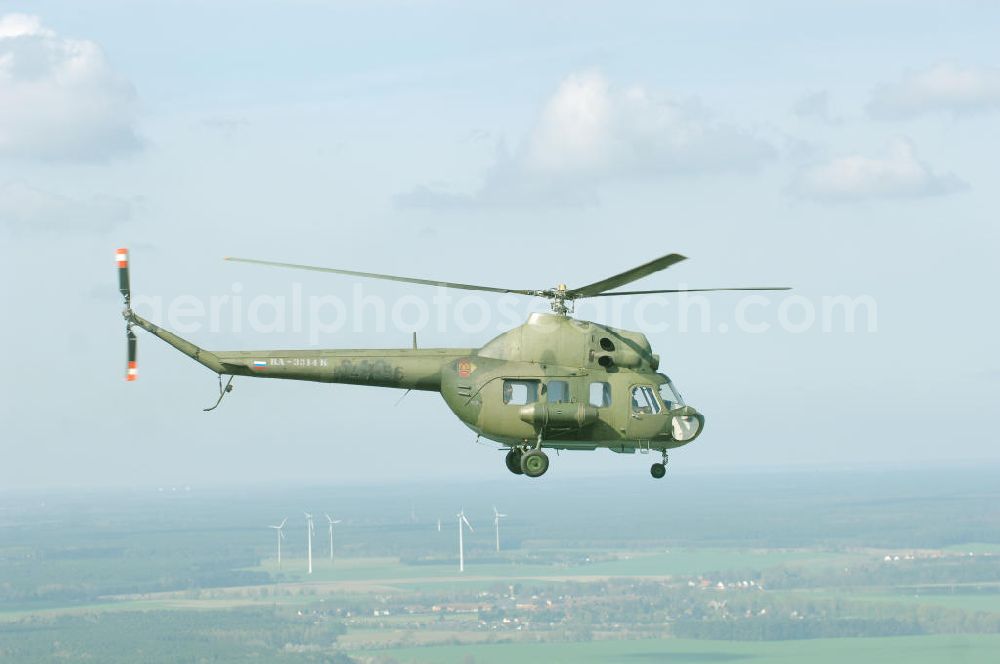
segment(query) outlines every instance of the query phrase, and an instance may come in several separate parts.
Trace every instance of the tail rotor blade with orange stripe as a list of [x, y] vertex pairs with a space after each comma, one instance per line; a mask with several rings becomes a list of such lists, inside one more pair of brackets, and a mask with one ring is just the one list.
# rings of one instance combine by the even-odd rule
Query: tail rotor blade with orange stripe
[[[128, 321], [131, 315], [130, 304], [129, 251], [125, 248], [121, 248], [116, 251], [116, 260], [118, 269], [119, 289], [125, 303], [125, 316]], [[137, 338], [131, 328], [131, 322], [128, 322], [126, 327], [127, 339], [127, 356], [126, 381], [134, 381], [137, 377]]]
[[137, 377], [137, 339], [132, 329], [127, 329], [127, 362], [126, 381], [134, 381]]
[[119, 284], [119, 290], [125, 301], [127, 306], [130, 301], [129, 257], [127, 248], [121, 248], [116, 251], [116, 260], [118, 268]]

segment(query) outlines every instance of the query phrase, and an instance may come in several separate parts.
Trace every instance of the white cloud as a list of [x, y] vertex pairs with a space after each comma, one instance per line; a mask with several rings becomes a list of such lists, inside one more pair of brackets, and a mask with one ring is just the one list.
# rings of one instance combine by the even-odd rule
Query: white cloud
[[737, 128], [713, 122], [706, 110], [693, 103], [684, 104], [637, 86], [621, 90], [614, 89], [602, 75], [592, 72], [573, 75], [566, 79], [546, 105], [539, 121], [528, 140], [524, 162], [531, 170], [566, 175], [578, 174], [602, 177], [639, 173], [690, 173], [753, 168], [772, 154], [771, 147]]
[[619, 90], [598, 72], [575, 73], [564, 80], [543, 108], [533, 128], [516, 150], [508, 151], [502, 143], [480, 191], [470, 194], [450, 194], [422, 186], [396, 197], [398, 205], [446, 207], [450, 206], [547, 204], [562, 205], [590, 205], [596, 203], [596, 188], [605, 183], [622, 179], [685, 176], [716, 172], [752, 170], [775, 154], [770, 144], [746, 131], [713, 120], [708, 112], [696, 103], [681, 103], [638, 86]]
[[803, 169], [793, 182], [792, 191], [796, 194], [804, 197], [833, 202], [886, 198], [909, 198], [948, 194], [967, 188], [967, 184], [952, 174], [937, 174], [918, 159], [911, 142], [901, 139], [893, 142], [884, 156], [874, 157], [855, 155], [841, 157]]
[[807, 94], [796, 101], [792, 109], [793, 113], [800, 118], [809, 119], [815, 119], [828, 124], [838, 124], [843, 120], [832, 112], [829, 92], [824, 90]]
[[9, 14], [0, 17], [0, 155], [40, 159], [103, 160], [120, 153], [137, 149], [141, 145], [134, 128], [136, 95], [132, 85], [113, 70], [98, 45], [90, 41], [64, 38], [44, 26], [37, 17], [20, 14]]
[[868, 112], [873, 117], [883, 119], [903, 119], [926, 113], [941, 112], [962, 114], [1000, 109], [1000, 68], [962, 68], [949, 64], [940, 64], [929, 69], [909, 73], [898, 82], [883, 84], [876, 88], [868, 105]]
[[0, 185], [0, 226], [17, 233], [54, 232], [100, 232], [108, 230], [131, 219], [134, 205], [128, 200], [105, 195], [98, 195], [79, 200], [37, 189], [19, 181]]

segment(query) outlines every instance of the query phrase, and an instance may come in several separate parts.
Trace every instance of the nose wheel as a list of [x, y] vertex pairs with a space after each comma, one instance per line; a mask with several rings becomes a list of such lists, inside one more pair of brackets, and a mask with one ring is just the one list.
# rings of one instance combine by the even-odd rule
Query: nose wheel
[[668, 455], [665, 449], [663, 452], [663, 461], [658, 463], [653, 463], [650, 469], [651, 476], [656, 479], [660, 479], [664, 477], [666, 473], [666, 468], [668, 461]]

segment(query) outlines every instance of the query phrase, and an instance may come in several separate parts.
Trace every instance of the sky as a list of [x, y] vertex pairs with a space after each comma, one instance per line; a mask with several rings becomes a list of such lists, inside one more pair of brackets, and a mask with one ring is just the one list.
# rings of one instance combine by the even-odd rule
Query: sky
[[[140, 333], [139, 381], [124, 382], [125, 340], [113, 253], [129, 246], [137, 310], [209, 349], [406, 347], [415, 327], [422, 347], [479, 347], [546, 303], [487, 294], [468, 301], [427, 288], [227, 263], [223, 256], [242, 256], [515, 288], [582, 285], [674, 251], [691, 259], [633, 285], [640, 288], [790, 285], [794, 290], [754, 300], [726, 292], [695, 300], [623, 298], [579, 305], [578, 316], [644, 331], [687, 400], [707, 416], [705, 435], [671, 456], [671, 472], [1000, 462], [993, 422], [1000, 374], [996, 347], [1000, 192], [994, 163], [1000, 132], [1000, 6], [990, 2], [520, 3], [258, 1], [166, 2], [0, 2], [0, 267], [4, 293], [0, 487], [138, 486], [256, 482], [363, 482], [503, 478], [502, 456], [453, 417], [438, 395], [346, 386], [240, 379], [218, 411], [202, 412], [218, 395], [214, 375], [157, 340]], [[648, 459], [599, 451], [554, 457], [549, 473], [565, 477], [611, 474], [647, 478]], [[333, 298], [343, 306], [295, 318], [296, 297], [308, 313]], [[853, 325], [838, 306], [855, 306]]]

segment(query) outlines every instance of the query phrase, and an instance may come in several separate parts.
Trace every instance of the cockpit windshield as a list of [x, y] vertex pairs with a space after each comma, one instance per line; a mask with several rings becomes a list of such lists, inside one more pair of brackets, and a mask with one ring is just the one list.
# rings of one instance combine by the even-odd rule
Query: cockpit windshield
[[685, 405], [683, 399], [669, 378], [662, 374], [660, 374], [666, 381], [659, 386], [659, 391], [661, 399], [669, 410], [680, 407]]

